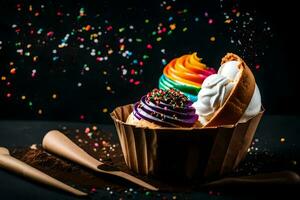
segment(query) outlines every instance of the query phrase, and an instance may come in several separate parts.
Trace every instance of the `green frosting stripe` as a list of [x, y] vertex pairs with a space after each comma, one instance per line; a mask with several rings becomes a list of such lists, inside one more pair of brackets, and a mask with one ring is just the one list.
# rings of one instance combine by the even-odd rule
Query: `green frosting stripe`
[[194, 102], [197, 101], [197, 97], [198, 93], [200, 90], [200, 88], [198, 88], [190, 86], [176, 82], [167, 78], [166, 76], [162, 75], [159, 80], [159, 88], [162, 89], [166, 90], [172, 88], [176, 89], [180, 91], [186, 95], [190, 100]]
[[187, 84], [180, 83], [172, 80], [168, 78], [164, 75], [162, 75], [159, 80], [159, 82], [163, 82], [162, 83], [170, 88], [174, 88], [183, 92], [189, 93], [194, 95], [198, 95], [198, 94], [200, 90], [200, 88], [187, 85]]

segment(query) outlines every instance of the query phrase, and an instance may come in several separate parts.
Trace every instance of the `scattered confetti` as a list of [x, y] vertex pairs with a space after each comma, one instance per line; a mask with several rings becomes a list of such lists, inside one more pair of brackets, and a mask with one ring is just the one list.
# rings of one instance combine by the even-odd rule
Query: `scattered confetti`
[[213, 42], [217, 41], [216, 40], [216, 39], [213, 35], [211, 38], [210, 36], [210, 41]]
[[[1, 59], [1, 97], [12, 102], [19, 101], [25, 107], [30, 107], [29, 111], [39, 117], [46, 117], [53, 114], [53, 105], [57, 110], [73, 101], [75, 105], [84, 105], [86, 99], [92, 98], [85, 91], [104, 94], [101, 98], [97, 95], [93, 95], [101, 105], [96, 103], [82, 115], [80, 110], [75, 108], [73, 120], [85, 120], [89, 118], [89, 114], [96, 110], [101, 117], [108, 119], [107, 110], [112, 110], [114, 105], [105, 105], [101, 99], [104, 98], [116, 100], [122, 89], [119, 84], [138, 92], [143, 93], [147, 85], [147, 72], [157, 67], [157, 70], [163, 67], [174, 57], [174, 42], [195, 33], [195, 30], [208, 30], [207, 43], [214, 45], [224, 42], [236, 48], [239, 54], [254, 63], [254, 67], [257, 71], [262, 67], [258, 58], [264, 54], [264, 50], [267, 46], [265, 41], [272, 36], [272, 28], [267, 21], [259, 22], [253, 13], [241, 10], [236, 1], [221, 1], [214, 6], [222, 8], [220, 12], [211, 12], [204, 7], [199, 11], [188, 4], [182, 5], [176, 0], [168, 1], [161, 0], [153, 3], [158, 17], [146, 15], [133, 21], [115, 21], [109, 17], [113, 11], [107, 12], [102, 7], [94, 11], [84, 3], [80, 5], [74, 4], [74, 12], [62, 3], [42, 2], [33, 4], [29, 1], [19, 2], [11, 8], [16, 17], [8, 22], [8, 28], [12, 36], [10, 41], [0, 38], [0, 52], [9, 52], [7, 59]], [[220, 26], [227, 35], [220, 37], [220, 33], [216, 32], [215, 25]], [[66, 92], [82, 95], [79, 97], [67, 98]], [[27, 88], [19, 84], [20, 80], [26, 80]], [[120, 15], [131, 12], [129, 7]], [[45, 19], [53, 24], [40, 23]], [[145, 13], [149, 13], [151, 8], [145, 8]], [[262, 27], [262, 33], [258, 31], [258, 27]], [[103, 88], [105, 95], [99, 87]], [[69, 79], [69, 83], [64, 82]], [[62, 82], [65, 86], [61, 87]]]

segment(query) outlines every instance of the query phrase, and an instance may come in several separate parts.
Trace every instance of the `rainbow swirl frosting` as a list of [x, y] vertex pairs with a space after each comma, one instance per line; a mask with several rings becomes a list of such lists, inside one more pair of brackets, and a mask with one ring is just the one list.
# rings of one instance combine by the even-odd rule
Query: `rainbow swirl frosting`
[[192, 107], [192, 102], [183, 94], [179, 91], [173, 89], [167, 90], [158, 89], [154, 89], [146, 95], [141, 98], [139, 102], [135, 103], [133, 111], [133, 115], [138, 119], [143, 119], [161, 126], [166, 127], [191, 127], [198, 121], [198, 115], [194, 113], [196, 108]]
[[205, 64], [201, 63], [201, 58], [197, 57], [197, 53], [190, 54], [184, 55], [178, 58], [173, 59], [171, 62], [166, 65], [163, 71], [163, 75], [159, 78], [159, 89], [168, 89], [172, 88], [176, 89], [180, 91], [188, 97], [193, 102], [197, 101], [197, 96], [201, 88], [201, 86], [205, 78], [217, 72], [212, 68], [208, 68]]

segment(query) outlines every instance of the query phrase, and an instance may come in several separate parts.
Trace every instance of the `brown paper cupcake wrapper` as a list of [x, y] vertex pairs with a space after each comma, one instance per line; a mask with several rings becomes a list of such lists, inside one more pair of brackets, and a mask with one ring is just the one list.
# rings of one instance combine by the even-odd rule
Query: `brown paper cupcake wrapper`
[[222, 175], [231, 172], [240, 162], [244, 158], [251, 143], [257, 127], [264, 111], [261, 111], [258, 115], [244, 123], [240, 123], [235, 125], [207, 128], [160, 128], [152, 129], [130, 125], [125, 123], [127, 118], [132, 111], [132, 105], [124, 105], [116, 108], [110, 115], [114, 121], [119, 138], [125, 161], [130, 169], [139, 174], [159, 176], [160, 177], [189, 179], [200, 178], [210, 178]]

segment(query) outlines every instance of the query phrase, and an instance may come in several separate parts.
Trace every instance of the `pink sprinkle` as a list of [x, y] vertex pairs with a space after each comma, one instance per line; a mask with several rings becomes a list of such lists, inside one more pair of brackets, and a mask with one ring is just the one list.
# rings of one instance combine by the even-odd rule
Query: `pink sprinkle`
[[91, 188], [91, 192], [96, 192], [96, 188]]
[[85, 128], [85, 131], [84, 131], [86, 134], [90, 132], [90, 128], [89, 127]]
[[57, 14], [57, 16], [62, 16], [64, 14], [62, 12], [58, 11]]
[[101, 57], [96, 57], [97, 62], [98, 61], [102, 61], [104, 59]]
[[9, 86], [11, 85], [11, 82], [7, 82], [6, 85]]
[[135, 74], [135, 70], [133, 69], [131, 69], [131, 73], [130, 71], [131, 75], [133, 75]]
[[140, 61], [139, 64], [141, 66], [145, 65], [144, 64], [143, 61]]
[[213, 19], [209, 19], [208, 22], [210, 24], [212, 24], [214, 22]]
[[7, 93], [6, 96], [8, 98], [9, 98], [13, 95], [11, 93]]
[[53, 33], [55, 32], [51, 31], [47, 33], [47, 37], [51, 37], [55, 34]]
[[106, 29], [107, 31], [111, 31], [113, 29], [112, 26], [108, 26]]
[[151, 44], [147, 44], [147, 49], [152, 49], [152, 45]]
[[98, 143], [94, 143], [95, 148], [96, 147], [99, 147], [99, 144]]
[[136, 81], [135, 80], [134, 85], [139, 85], [140, 83], [140, 81]]
[[213, 195], [213, 191], [211, 189], [208, 194], [211, 195]]
[[260, 65], [258, 64], [256, 64], [255, 68], [258, 69], [260, 68]]
[[167, 29], [164, 27], [162, 28], [162, 32], [166, 32]]
[[208, 17], [208, 12], [205, 12], [204, 15], [206, 17]]
[[80, 115], [80, 120], [84, 120], [85, 116], [84, 115]]
[[132, 78], [128, 81], [131, 83], [135, 82], [134, 81]]

